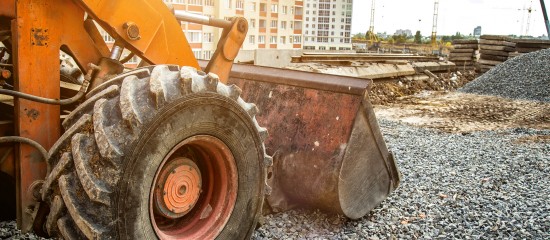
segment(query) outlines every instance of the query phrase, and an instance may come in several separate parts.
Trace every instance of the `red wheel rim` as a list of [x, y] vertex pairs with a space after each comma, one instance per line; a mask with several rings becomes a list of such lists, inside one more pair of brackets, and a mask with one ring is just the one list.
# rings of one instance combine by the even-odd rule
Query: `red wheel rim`
[[219, 234], [227, 222], [233, 210], [235, 204], [238, 186], [237, 180], [237, 169], [234, 158], [229, 148], [222, 141], [215, 137], [206, 135], [199, 135], [184, 140], [174, 147], [164, 159], [156, 173], [150, 193], [150, 203], [149, 211], [153, 227], [158, 237], [162, 239], [213, 239]]

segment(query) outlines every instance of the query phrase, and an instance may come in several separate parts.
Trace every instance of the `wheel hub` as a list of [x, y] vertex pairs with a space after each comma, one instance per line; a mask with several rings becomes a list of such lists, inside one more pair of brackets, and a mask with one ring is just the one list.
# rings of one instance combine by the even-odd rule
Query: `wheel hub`
[[199, 198], [202, 187], [202, 181], [200, 171], [196, 164], [191, 160], [187, 158], [176, 158], [167, 163], [160, 172], [156, 187], [155, 186], [154, 206], [162, 216], [171, 219], [179, 218], [183, 216], [193, 209]]

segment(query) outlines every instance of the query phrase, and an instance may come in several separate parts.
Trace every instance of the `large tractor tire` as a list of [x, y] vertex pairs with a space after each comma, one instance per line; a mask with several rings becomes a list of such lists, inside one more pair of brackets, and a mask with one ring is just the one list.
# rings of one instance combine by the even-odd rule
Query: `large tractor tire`
[[226, 86], [213, 74], [205, 74], [192, 68], [163, 65], [135, 70], [117, 77], [90, 92], [86, 101], [70, 114], [63, 123], [66, 131], [50, 151], [49, 172], [42, 189], [42, 199], [49, 204], [50, 211], [45, 221], [44, 228], [50, 235], [70, 239], [240, 239], [250, 238], [261, 212], [264, 196], [269, 187], [265, 184], [266, 168], [273, 161], [265, 153], [263, 142], [267, 134], [266, 129], [259, 127], [255, 117], [257, 110], [255, 105], [243, 101], [240, 97], [241, 90], [235, 86]]

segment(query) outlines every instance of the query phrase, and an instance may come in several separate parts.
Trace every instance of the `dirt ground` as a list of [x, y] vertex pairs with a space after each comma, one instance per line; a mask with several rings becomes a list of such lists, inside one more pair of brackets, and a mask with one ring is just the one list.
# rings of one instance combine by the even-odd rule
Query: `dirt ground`
[[[397, 98], [393, 101], [384, 105], [375, 105], [375, 110], [377, 117], [400, 121], [414, 125], [439, 129], [446, 132], [463, 133], [486, 130], [495, 130], [509, 128], [530, 128], [544, 130], [550, 130], [550, 103], [513, 100], [491, 96], [485, 96], [456, 92], [424, 91], [417, 94]], [[550, 137], [541, 135], [524, 141], [550, 142]]]

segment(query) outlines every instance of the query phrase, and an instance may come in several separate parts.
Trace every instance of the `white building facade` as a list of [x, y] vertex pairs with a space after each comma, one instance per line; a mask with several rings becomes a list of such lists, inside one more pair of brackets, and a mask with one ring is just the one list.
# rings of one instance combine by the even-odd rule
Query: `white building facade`
[[351, 50], [352, 46], [351, 41], [351, 30], [353, 3], [353, 0], [304, 0], [304, 7], [303, 36], [304, 40], [303, 45], [303, 50]]

